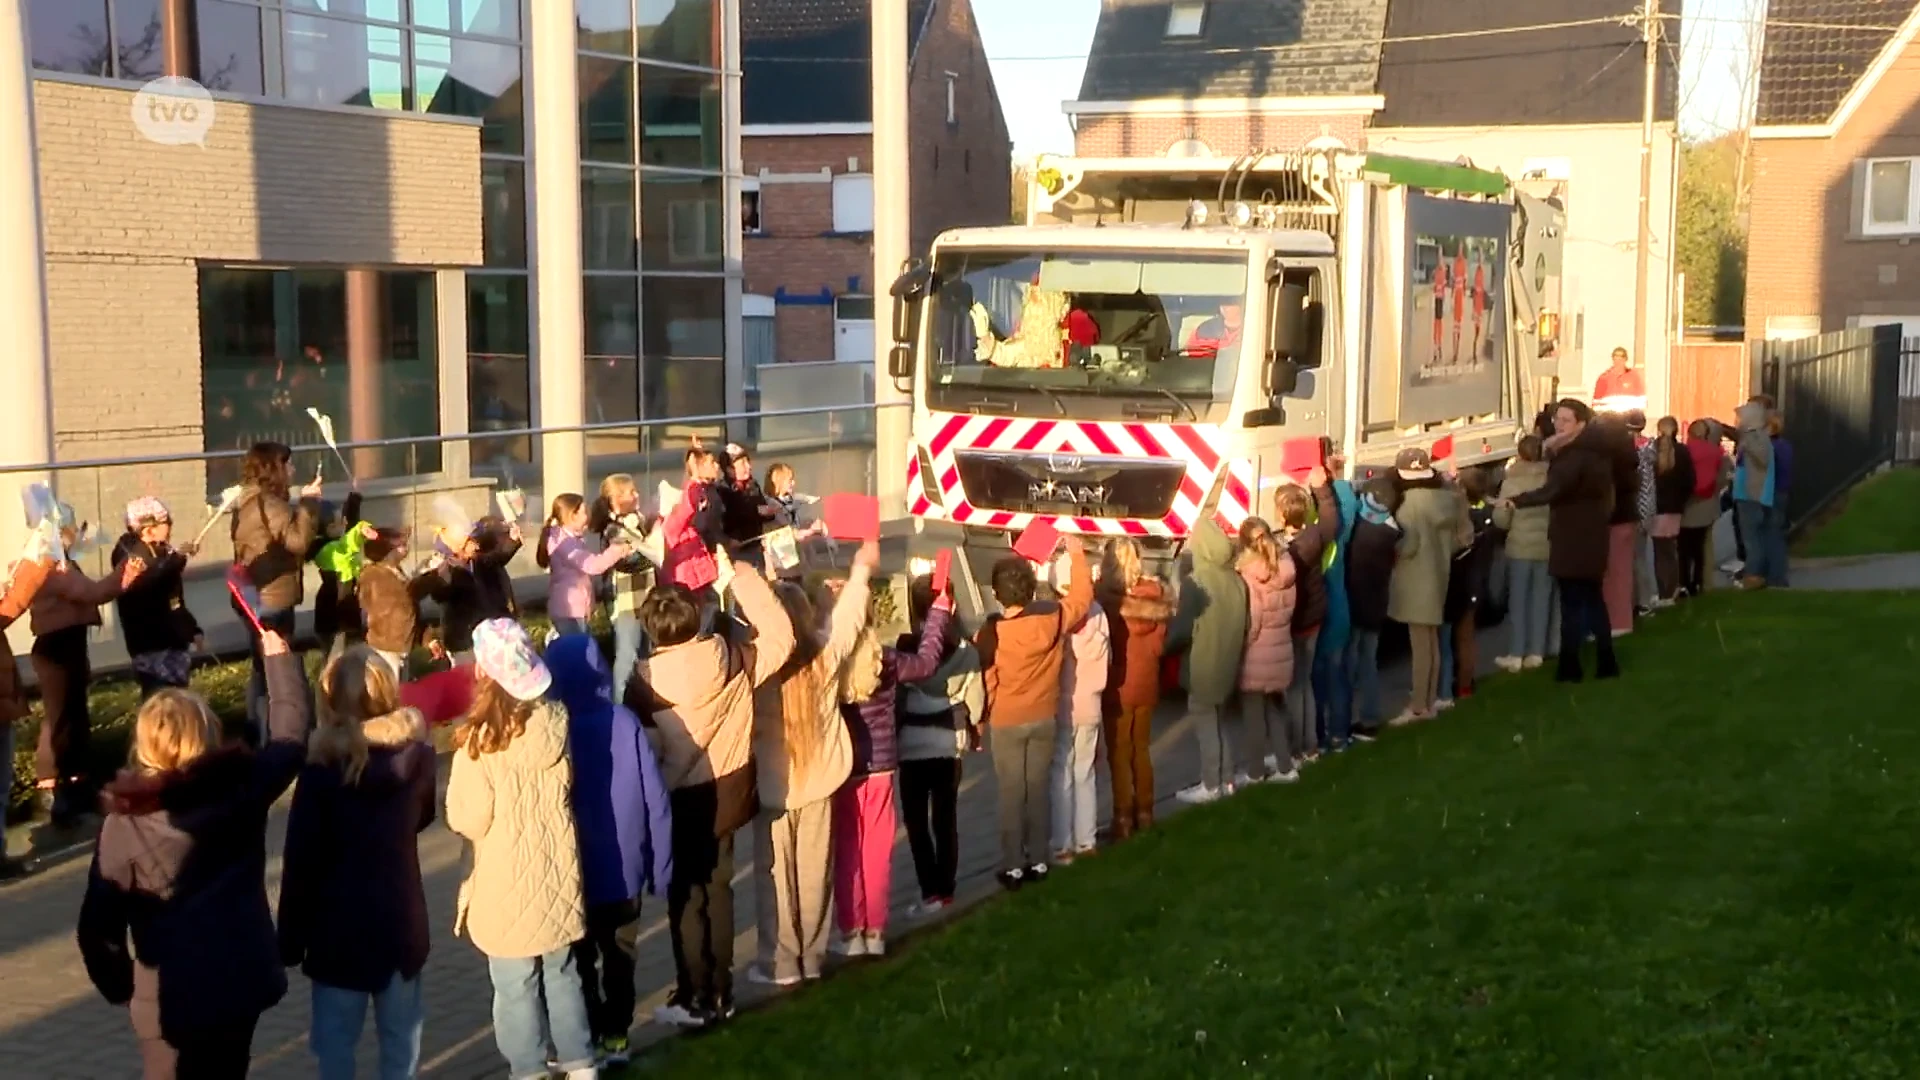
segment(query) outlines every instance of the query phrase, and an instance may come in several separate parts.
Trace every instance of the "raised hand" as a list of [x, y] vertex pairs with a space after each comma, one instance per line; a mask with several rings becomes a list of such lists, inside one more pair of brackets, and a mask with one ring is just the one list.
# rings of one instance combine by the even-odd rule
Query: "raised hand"
[[853, 565], [859, 566], [864, 565], [871, 571], [877, 570], [880, 562], [880, 549], [877, 541], [869, 540], [862, 543], [856, 552], [853, 559]]
[[262, 631], [260, 638], [261, 649], [264, 656], [272, 657], [286, 655], [291, 651], [288, 642], [276, 631], [269, 629]]

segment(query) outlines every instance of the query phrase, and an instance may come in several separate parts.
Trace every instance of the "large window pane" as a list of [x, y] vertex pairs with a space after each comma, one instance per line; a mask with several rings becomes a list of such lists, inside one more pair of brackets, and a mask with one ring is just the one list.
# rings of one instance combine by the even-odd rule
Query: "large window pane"
[[716, 23], [721, 9], [715, 0], [638, 0], [637, 52], [642, 57], [716, 68], [721, 67], [719, 52], [721, 38]]
[[[285, 6], [290, 10], [305, 11], [348, 16], [392, 22], [401, 22], [403, 0], [285, 0]], [[265, 0], [271, 7], [274, 0]]]
[[[721, 415], [727, 412], [724, 361], [720, 359], [649, 357], [644, 362], [643, 411], [648, 420]], [[718, 437], [717, 423], [684, 430], [655, 428], [656, 441], [663, 438], [678, 441], [689, 434], [699, 434], [705, 437]]]
[[583, 56], [578, 58], [578, 74], [581, 120], [580, 143], [583, 160], [632, 164], [635, 158], [632, 138], [633, 118], [633, 64], [622, 61]]
[[518, 154], [523, 150], [523, 94], [521, 51], [517, 46], [500, 45], [423, 33], [415, 35], [416, 81], [420, 111], [483, 118], [481, 146], [485, 152]]
[[[579, 47], [584, 50], [630, 56], [633, 50], [632, 33], [632, 0], [575, 0], [576, 20]], [[564, 0], [547, 0], [556, 3]], [[650, 0], [640, 0], [644, 5]]]
[[263, 71], [261, 11], [250, 6], [213, 0], [202, 0], [196, 11], [196, 27], [199, 40], [200, 82], [210, 89], [257, 96], [267, 93]]
[[409, 108], [412, 87], [406, 65], [402, 30], [391, 27], [290, 14], [286, 17], [285, 44], [286, 95], [289, 100], [308, 104], [369, 106], [397, 110]]
[[638, 279], [628, 275], [608, 276], [588, 276], [584, 283], [586, 414], [587, 422], [600, 423], [635, 419], [639, 416], [638, 363]]
[[115, 49], [118, 62], [117, 78], [130, 80], [149, 80], [164, 75], [164, 35], [160, 0], [116, 0], [113, 6]]
[[[467, 275], [468, 372], [469, 376], [469, 425], [474, 433], [525, 429], [531, 426], [529, 348], [530, 333], [527, 279], [524, 275], [492, 275], [473, 273]], [[475, 438], [471, 455], [475, 466], [532, 461], [531, 437]]]
[[723, 179], [715, 177], [641, 173], [641, 202], [643, 213], [641, 265], [645, 270], [718, 271], [724, 268]]
[[521, 39], [520, 0], [413, 0], [412, 7], [413, 20], [416, 25], [450, 32], [507, 38], [517, 40]]
[[527, 236], [524, 165], [518, 162], [482, 159], [484, 264], [489, 267], [526, 267], [526, 240]]
[[1875, 225], [1906, 225], [1910, 215], [1911, 177], [1912, 163], [1909, 159], [1873, 162], [1870, 171], [1869, 221]]
[[582, 170], [582, 203], [583, 259], [586, 269], [633, 271], [636, 267], [636, 237], [634, 207], [634, 171], [627, 169], [589, 167]]
[[113, 70], [106, 0], [30, 0], [27, 21], [32, 66], [39, 69], [110, 78]]
[[720, 358], [724, 356], [724, 281], [717, 278], [684, 278], [648, 275], [642, 281], [643, 344], [645, 356]]
[[[240, 449], [262, 440], [310, 444], [316, 436], [305, 410], [313, 407], [331, 416], [342, 441], [366, 441], [435, 434], [439, 431], [435, 288], [433, 273], [359, 269], [269, 270], [208, 267], [200, 273], [205, 449]], [[440, 468], [437, 447], [352, 450], [350, 457], [359, 478], [394, 476]], [[238, 462], [222, 462], [209, 468], [209, 486], [216, 489], [237, 479]], [[317, 458], [299, 463], [301, 473], [338, 468]]]
[[641, 155], [643, 164], [719, 170], [722, 164], [720, 75], [697, 73], [642, 64], [640, 72]]

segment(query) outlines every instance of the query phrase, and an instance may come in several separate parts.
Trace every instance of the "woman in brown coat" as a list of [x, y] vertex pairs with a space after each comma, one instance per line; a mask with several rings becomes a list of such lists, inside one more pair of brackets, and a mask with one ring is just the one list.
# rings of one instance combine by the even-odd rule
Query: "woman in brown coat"
[[1153, 824], [1155, 783], [1151, 759], [1151, 721], [1161, 694], [1161, 668], [1168, 623], [1174, 613], [1161, 581], [1145, 573], [1136, 543], [1120, 537], [1108, 549], [1097, 603], [1114, 616], [1109, 619], [1110, 669], [1103, 696], [1104, 735], [1109, 759], [1112, 799], [1112, 835], [1117, 841]]
[[[231, 527], [234, 561], [259, 594], [257, 617], [261, 625], [291, 642], [294, 638], [295, 611], [304, 599], [303, 576], [309, 547], [315, 542], [320, 513], [321, 485], [318, 476], [301, 491], [297, 507], [289, 499], [292, 476], [291, 450], [281, 443], [265, 442], [253, 445], [243, 461], [242, 494], [232, 510]], [[252, 664], [247, 692], [247, 711], [255, 736], [264, 743], [267, 728], [265, 667], [258, 638], [247, 623], [253, 641]]]

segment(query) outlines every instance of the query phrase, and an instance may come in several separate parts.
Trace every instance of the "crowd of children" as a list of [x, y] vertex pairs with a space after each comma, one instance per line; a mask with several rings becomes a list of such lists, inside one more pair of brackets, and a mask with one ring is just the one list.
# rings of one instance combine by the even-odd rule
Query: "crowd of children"
[[[247, 1038], [297, 965], [314, 984], [310, 1043], [324, 1077], [348, 1076], [368, 1006], [374, 1013], [384, 1077], [418, 1071], [429, 920], [415, 838], [436, 816], [430, 725], [457, 719], [444, 820], [473, 850], [454, 921], [489, 962], [497, 1042], [514, 1075], [584, 1075], [627, 1056], [641, 897], [665, 895], [677, 984], [657, 1020], [703, 1028], [732, 1016], [734, 837], [752, 827], [760, 943], [749, 978], [782, 988], [820, 977], [827, 952], [855, 958], [886, 953], [895, 822], [904, 816], [924, 916], [953, 904], [958, 884], [958, 802], [964, 755], [990, 749], [998, 790], [1000, 884], [1020, 889], [1099, 849], [1098, 789], [1110, 790], [1112, 843], [1154, 826], [1152, 721], [1164, 687], [1178, 681], [1199, 749], [1200, 778], [1177, 798], [1208, 803], [1256, 782], [1297, 782], [1304, 767], [1396, 726], [1428, 720], [1474, 690], [1477, 631], [1505, 609], [1503, 671], [1537, 668], [1554, 649], [1555, 589], [1598, 612], [1615, 492], [1633, 492], [1658, 605], [1704, 586], [1706, 510], [1737, 477], [1713, 429], [1662, 420], [1652, 441], [1575, 416], [1523, 441], [1494, 494], [1486, 470], [1440, 471], [1424, 449], [1404, 450], [1390, 471], [1354, 484], [1334, 459], [1275, 491], [1273, 521], [1249, 517], [1233, 538], [1207, 519], [1191, 535], [1191, 564], [1178, 588], [1150, 572], [1135, 541], [1110, 541], [1096, 570], [1077, 537], [1043, 560], [1012, 553], [992, 566], [993, 613], [970, 636], [927, 574], [909, 582], [906, 634], [881, 641], [877, 544], [864, 543], [847, 572], [803, 575], [768, 550], [773, 530], [805, 529], [792, 468], [775, 463], [761, 486], [741, 449], [690, 449], [677, 503], [650, 513], [631, 475], [608, 476], [595, 499], [557, 494], [536, 543], [555, 633], [541, 649], [521, 627], [506, 566], [522, 545], [518, 524], [483, 518], [467, 535], [439, 532], [430, 558], [410, 573], [408, 534], [362, 521], [358, 496], [332, 516], [309, 489], [293, 502], [285, 447], [256, 447], [234, 527], [240, 572], [260, 589], [258, 748], [229, 747], [185, 676], [200, 635], [180, 587], [194, 545], [172, 546], [167, 508], [150, 498], [130, 505], [112, 576], [96, 583], [68, 564], [19, 567], [0, 605], [0, 621], [33, 613], [36, 669], [48, 701], [41, 776], [52, 791], [84, 785], [86, 625], [117, 599], [144, 692], [131, 763], [103, 789], [108, 813], [80, 920], [81, 951], [102, 994], [129, 1005], [149, 1075], [244, 1075]], [[315, 615], [328, 655], [313, 695], [287, 643], [309, 547], [323, 574]], [[1412, 661], [1411, 700], [1395, 718], [1382, 716], [1378, 652], [1389, 621], [1406, 626]], [[261, 888], [267, 808], [296, 778], [277, 921]], [[426, 640], [471, 683], [454, 707], [418, 695], [410, 658]], [[603, 601], [614, 632], [611, 658], [588, 631]], [[0, 685], [0, 709], [18, 707], [18, 688]], [[429, 597], [441, 607], [435, 629], [419, 613]]]

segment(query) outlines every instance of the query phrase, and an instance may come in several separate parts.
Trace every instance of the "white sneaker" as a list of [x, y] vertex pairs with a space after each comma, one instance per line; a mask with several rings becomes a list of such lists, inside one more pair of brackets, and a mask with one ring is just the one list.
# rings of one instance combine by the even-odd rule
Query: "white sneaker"
[[919, 901], [909, 906], [906, 913], [911, 918], [926, 918], [945, 910], [951, 906], [952, 901], [938, 898]]
[[1631, 627], [1626, 629], [1612, 629], [1610, 633], [1610, 637], [1618, 638], [1630, 635], [1632, 631]]
[[886, 954], [885, 934], [881, 932], [871, 931], [866, 933], [864, 941], [865, 955], [872, 957], [880, 957]]
[[1252, 785], [1256, 782], [1248, 773], [1240, 772], [1235, 775], [1233, 779], [1233, 789], [1238, 790]]
[[1494, 660], [1495, 666], [1501, 670], [1511, 673], [1516, 673], [1522, 669], [1523, 661], [1519, 656], [1498, 656]]
[[1455, 700], [1450, 698], [1442, 698], [1435, 701], [1435, 711], [1445, 711], [1451, 709], [1455, 704]]
[[1539, 655], [1529, 655], [1523, 659], [1521, 667], [1528, 670], [1537, 669], [1543, 666], [1544, 662], [1544, 658]]
[[1268, 777], [1268, 782], [1276, 783], [1289, 784], [1297, 782], [1300, 778], [1299, 772], [1295, 769], [1291, 769], [1284, 772], [1277, 772]]
[[1269, 775], [1280, 771], [1277, 756], [1273, 754], [1269, 754], [1264, 757], [1263, 763]]
[[1432, 718], [1432, 714], [1408, 710], [1388, 721], [1388, 727], [1403, 727]]
[[1203, 783], [1179, 791], [1176, 795], [1176, 799], [1190, 805], [1196, 805], [1210, 803], [1222, 797], [1222, 793], [1219, 789], [1208, 786]]
[[654, 1018], [656, 1022], [674, 1027], [689, 1028], [698, 1028], [707, 1026], [708, 1019], [705, 1015], [692, 1009], [681, 1003], [671, 1001], [656, 1008]]
[[1736, 557], [1722, 562], [1719, 566], [1720, 571], [1730, 576], [1739, 576], [1744, 569], [1744, 563]]
[[564, 1075], [567, 1080], [597, 1080], [600, 1074], [598, 1067], [594, 1066], [587, 1066], [567, 1071]]
[[765, 967], [758, 963], [750, 965], [746, 973], [748, 981], [759, 985], [784, 988], [800, 984], [803, 979], [799, 976], [791, 976], [783, 978], [777, 978]]
[[868, 955], [867, 950], [867, 942], [864, 936], [858, 933], [853, 933], [836, 938], [829, 945], [829, 951], [835, 955], [845, 957], [860, 957]]

